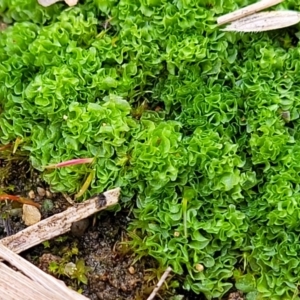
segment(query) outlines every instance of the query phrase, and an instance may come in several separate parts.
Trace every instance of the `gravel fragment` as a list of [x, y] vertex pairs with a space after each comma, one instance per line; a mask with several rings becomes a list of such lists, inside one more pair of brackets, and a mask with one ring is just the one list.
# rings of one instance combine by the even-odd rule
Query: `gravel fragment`
[[35, 192], [32, 190], [31, 189], [28, 193], [28, 197], [31, 199], [35, 199]]
[[51, 199], [53, 197], [52, 193], [48, 190], [46, 190], [46, 197]]
[[133, 275], [134, 273], [135, 275], [135, 271], [136, 272], [134, 267], [132, 266], [131, 265], [128, 269], [128, 272]]
[[37, 187], [37, 192], [40, 197], [43, 197], [47, 194], [46, 193], [45, 189], [41, 187]]
[[23, 207], [23, 213], [22, 218], [25, 224], [28, 226], [32, 225], [40, 221], [41, 219], [41, 214], [38, 208], [34, 206], [26, 204], [24, 204]]

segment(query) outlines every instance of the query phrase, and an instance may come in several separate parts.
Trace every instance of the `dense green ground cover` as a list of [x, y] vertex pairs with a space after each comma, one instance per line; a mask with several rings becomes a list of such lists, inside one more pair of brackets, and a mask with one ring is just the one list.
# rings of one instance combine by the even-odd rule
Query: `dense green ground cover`
[[[4, 21], [14, 24], [0, 34], [0, 139], [3, 145], [22, 138], [22, 148], [30, 151], [30, 159], [34, 167], [43, 171], [44, 166], [73, 158], [96, 157], [95, 164], [69, 167], [44, 172], [44, 177], [56, 191], [77, 192], [88, 175], [92, 172], [96, 175], [84, 198], [119, 185], [123, 193], [121, 206], [136, 203], [135, 218], [129, 229], [133, 238], [132, 245], [140, 256], [151, 255], [163, 266], [170, 265], [176, 273], [184, 275], [183, 286], [197, 293], [204, 293], [208, 299], [221, 297], [233, 286], [247, 293], [247, 299], [298, 299], [300, 240], [299, 236], [300, 196], [300, 146], [299, 119], [300, 97], [300, 47], [297, 37], [298, 27], [266, 33], [252, 34], [223, 33], [216, 26], [215, 17], [251, 2], [243, 0], [87, 0], [71, 10], [61, 3], [45, 9], [38, 6], [35, 0], [1, 0], [0, 11]], [[285, 1], [285, 8], [300, 10], [298, 1]], [[204, 271], [199, 271], [199, 264], [204, 265]]]

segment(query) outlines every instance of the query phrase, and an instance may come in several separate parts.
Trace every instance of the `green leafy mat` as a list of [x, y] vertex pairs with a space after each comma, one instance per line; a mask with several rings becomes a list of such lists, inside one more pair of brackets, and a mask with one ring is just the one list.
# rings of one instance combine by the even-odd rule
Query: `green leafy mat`
[[[44, 166], [75, 158], [96, 157], [96, 162], [91, 166], [83, 165], [44, 171], [44, 177], [56, 191], [78, 192], [86, 177], [94, 171], [95, 176], [84, 198], [116, 186], [122, 187], [122, 206], [136, 203], [135, 218], [130, 225], [133, 246], [139, 256], [151, 255], [164, 267], [170, 265], [177, 274], [182, 274], [184, 288], [199, 293], [204, 293], [208, 299], [221, 297], [234, 286], [247, 294], [246, 299], [298, 299], [300, 239], [299, 217], [300, 213], [300, 139], [299, 126], [300, 90], [300, 48], [297, 36], [298, 26], [283, 30], [257, 34], [221, 33], [216, 25], [216, 17], [251, 3], [250, 1], [218, 0], [98, 0], [82, 1], [77, 7], [69, 9], [60, 3], [46, 9], [37, 5], [35, 0], [5, 0], [0, 2], [0, 14], [5, 22], [16, 22], [0, 34], [0, 139], [3, 145], [22, 138], [21, 147], [30, 151], [30, 159], [35, 169], [44, 170]], [[285, 1], [285, 8], [300, 10], [298, 1]]]

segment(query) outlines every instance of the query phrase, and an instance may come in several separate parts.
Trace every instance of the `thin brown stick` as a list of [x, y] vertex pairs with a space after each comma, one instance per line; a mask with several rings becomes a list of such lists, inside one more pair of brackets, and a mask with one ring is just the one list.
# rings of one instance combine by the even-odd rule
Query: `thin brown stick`
[[300, 13], [295, 11], [283, 10], [284, 11], [278, 10], [279, 11], [260, 12], [246, 17], [233, 22], [224, 28], [220, 30], [224, 31], [245, 32], [261, 32], [279, 29], [294, 25], [300, 22]]
[[67, 202], [73, 206], [76, 204], [71, 198], [71, 197], [66, 194], [67, 193], [62, 193], [63, 197], [67, 200]]
[[61, 1], [63, 0], [38, 0], [38, 3], [41, 5], [45, 7], [47, 7], [57, 2]]
[[243, 8], [227, 14], [220, 17], [217, 20], [218, 25], [222, 25], [242, 18], [260, 11], [278, 4], [284, 1], [285, 0], [263, 0]]
[[150, 300], [154, 299], [154, 298], [158, 292], [164, 282], [168, 276], [169, 274], [172, 270], [172, 268], [170, 267], [168, 267], [160, 279], [156, 286], [153, 290], [149, 297], [148, 296], [147, 300]]
[[120, 194], [120, 189], [118, 188], [107, 191], [100, 195], [94, 197], [80, 204], [78, 204], [69, 208], [65, 211], [43, 220], [13, 235], [0, 240], [0, 244], [4, 245], [15, 253], [19, 253], [43, 242], [57, 236], [65, 233], [69, 231], [73, 223], [86, 218], [94, 214], [99, 211], [116, 204]]

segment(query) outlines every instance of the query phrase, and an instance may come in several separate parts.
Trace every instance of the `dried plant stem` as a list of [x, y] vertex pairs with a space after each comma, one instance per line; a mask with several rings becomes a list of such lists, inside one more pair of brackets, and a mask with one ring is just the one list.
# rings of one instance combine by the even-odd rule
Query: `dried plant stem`
[[71, 198], [71, 197], [66, 194], [67, 193], [62, 193], [63, 197], [67, 200], [67, 202], [73, 206], [76, 204]]
[[151, 300], [154, 299], [154, 298], [158, 292], [164, 282], [168, 276], [169, 274], [172, 270], [171, 266], [170, 268], [169, 266], [164, 273], [154, 289], [150, 295], [147, 299], [147, 300]]
[[228, 14], [222, 16], [217, 19], [217, 21], [218, 25], [222, 25], [239, 19], [255, 13], [260, 11], [269, 7], [271, 7], [284, 1], [285, 0], [263, 0], [258, 2]]
[[294, 25], [300, 22], [300, 13], [293, 11], [284, 10], [282, 11], [278, 11], [262, 12], [251, 15], [233, 22], [220, 30], [224, 31], [247, 32], [261, 32], [279, 29]]
[[[16, 267], [22, 272], [30, 278], [39, 285], [40, 285], [53, 294], [53, 299], [64, 299], [84, 300], [89, 299], [83, 296], [68, 288], [64, 283], [49, 275], [45, 273], [37, 267], [29, 262], [6, 247], [0, 243], [0, 257], [12, 265]], [[35, 299], [30, 297], [25, 299]], [[14, 290], [11, 287], [10, 290]], [[16, 297], [15, 299], [20, 299]]]
[[73, 223], [88, 217], [110, 206], [115, 205], [118, 201], [120, 193], [120, 188], [115, 188], [93, 197], [85, 202], [75, 205], [60, 213], [43, 220], [11, 236], [9, 236], [0, 240], [0, 246], [3, 245], [16, 253], [19, 253], [43, 242], [57, 236], [65, 233], [69, 231]]

